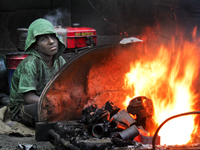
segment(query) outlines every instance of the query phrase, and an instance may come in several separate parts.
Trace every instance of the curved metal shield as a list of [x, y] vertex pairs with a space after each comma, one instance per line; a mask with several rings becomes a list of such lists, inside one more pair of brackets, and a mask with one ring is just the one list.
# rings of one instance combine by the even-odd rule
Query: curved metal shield
[[138, 49], [142, 49], [142, 43], [134, 43], [136, 44], [121, 45], [109, 46], [105, 46], [88, 49], [83, 51], [65, 64], [51, 80], [46, 86], [40, 98], [39, 109], [39, 121], [54, 122], [60, 121], [75, 120], [79, 119], [84, 108], [92, 104], [97, 104], [100, 108], [108, 101], [112, 102], [120, 108], [123, 107], [123, 102], [125, 101], [128, 91], [123, 90], [124, 82], [124, 74], [130, 71], [130, 62], [135, 61], [138, 57], [136, 54], [138, 53]]

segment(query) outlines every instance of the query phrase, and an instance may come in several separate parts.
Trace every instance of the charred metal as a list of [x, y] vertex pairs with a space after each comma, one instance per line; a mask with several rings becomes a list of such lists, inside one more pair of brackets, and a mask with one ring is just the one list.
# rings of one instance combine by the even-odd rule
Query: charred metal
[[[111, 102], [107, 101], [101, 108], [98, 108], [97, 105], [91, 105], [83, 109], [81, 117], [79, 120], [67, 121], [61, 121], [54, 123], [49, 123], [41, 122], [36, 124], [36, 141], [49, 141], [58, 149], [62, 149], [77, 150], [86, 149], [90, 150], [95, 149], [102, 150], [123, 147], [131, 146], [137, 148], [142, 147], [142, 143], [145, 144], [152, 144], [152, 137], [148, 136], [142, 133], [148, 133], [142, 126], [138, 126], [136, 121], [126, 110], [122, 110], [116, 106]], [[158, 136], [155, 143], [159, 145], [160, 140]], [[142, 110], [140, 109], [136, 109], [142, 105], [135, 106], [136, 110]], [[131, 107], [134, 102], [130, 102]], [[135, 99], [131, 100], [135, 102]]]

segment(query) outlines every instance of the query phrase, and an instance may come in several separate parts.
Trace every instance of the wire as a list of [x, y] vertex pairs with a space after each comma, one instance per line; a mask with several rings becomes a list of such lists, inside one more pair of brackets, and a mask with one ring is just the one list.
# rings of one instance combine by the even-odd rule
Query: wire
[[109, 21], [99, 12], [89, 0], [87, 0], [88, 2], [93, 8], [103, 19], [105, 21], [115, 27], [116, 29], [121, 35], [124, 34], [127, 36], [128, 34], [125, 32], [121, 31], [117, 25]]
[[175, 115], [171, 117], [170, 117], [160, 124], [155, 133], [154, 134], [152, 142], [153, 149], [151, 150], [155, 150], [155, 141], [158, 133], [162, 126], [168, 121], [177, 117], [188, 115], [195, 114], [200, 114], [200, 111], [194, 111], [192, 112], [188, 112]]

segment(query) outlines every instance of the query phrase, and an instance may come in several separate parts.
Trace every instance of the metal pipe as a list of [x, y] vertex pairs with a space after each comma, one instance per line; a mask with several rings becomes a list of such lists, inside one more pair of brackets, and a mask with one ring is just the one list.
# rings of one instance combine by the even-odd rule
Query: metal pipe
[[66, 148], [70, 150], [81, 150], [79, 148], [74, 145], [69, 142], [71, 141], [68, 141], [63, 138], [62, 139], [58, 133], [57, 133], [52, 129], [51, 128], [48, 132], [48, 135], [52, 137], [56, 142], [60, 143]]
[[191, 112], [188, 112], [179, 114], [172, 116], [167, 119], [162, 123], [161, 123], [155, 132], [153, 137], [152, 144], [152, 148], [153, 146], [152, 150], [155, 150], [155, 141], [158, 133], [162, 126], [167, 122], [172, 119], [177, 118], [175, 117], [180, 117], [186, 115], [196, 114], [200, 114], [200, 111], [195, 111]]
[[124, 130], [128, 128], [128, 126], [124, 124], [117, 121], [113, 121], [115, 120], [111, 121], [110, 124], [109, 122], [110, 128], [112, 131], [120, 130]]
[[134, 139], [134, 136], [135, 138], [138, 134], [139, 136], [139, 132], [138, 128], [134, 125], [130, 126], [132, 127], [127, 128], [127, 129], [122, 131], [122, 132], [119, 133], [119, 136], [124, 140], [130, 140]]
[[105, 131], [105, 128], [103, 123], [98, 123], [100, 124], [95, 124], [92, 129], [92, 133], [95, 137], [100, 138], [104, 135]]

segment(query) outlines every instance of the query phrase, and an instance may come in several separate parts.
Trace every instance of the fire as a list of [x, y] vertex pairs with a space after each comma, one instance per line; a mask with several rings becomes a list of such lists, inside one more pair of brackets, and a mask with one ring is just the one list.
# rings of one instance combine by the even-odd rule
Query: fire
[[[194, 111], [193, 106], [197, 97], [193, 85], [196, 78], [197, 78], [199, 66], [199, 61], [197, 47], [197, 43], [188, 41], [181, 38], [177, 44], [175, 38], [172, 37], [172, 39], [168, 45], [161, 44], [158, 48], [150, 49], [145, 49], [144, 55], [140, 56], [140, 58], [130, 64], [130, 72], [125, 73], [124, 85], [124, 89], [131, 90], [130, 95], [127, 95], [127, 99], [124, 103], [125, 106], [128, 106], [130, 100], [135, 96], [145, 96], [149, 98], [153, 101], [154, 109], [154, 113], [153, 118], [158, 127], [164, 120], [174, 115], [186, 112]], [[191, 136], [194, 131], [196, 127], [195, 122], [195, 115], [191, 115], [187, 116], [184, 116], [171, 120], [164, 125], [158, 133], [161, 138], [161, 145], [165, 144], [170, 145], [179, 145], [186, 144], [191, 141], [192, 137]], [[196, 28], [195, 28], [192, 34], [194, 38]]]

